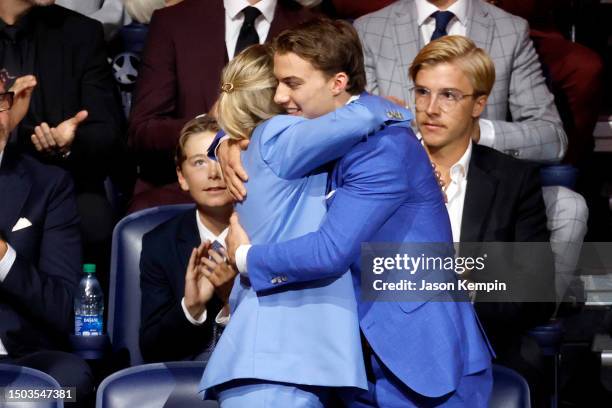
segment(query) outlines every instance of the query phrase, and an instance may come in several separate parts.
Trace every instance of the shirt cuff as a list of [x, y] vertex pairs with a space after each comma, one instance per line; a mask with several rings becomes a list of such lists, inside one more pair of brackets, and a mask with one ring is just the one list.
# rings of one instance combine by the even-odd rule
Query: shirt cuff
[[186, 307], [185, 302], [185, 298], [183, 297], [181, 301], [181, 305], [185, 316], [190, 323], [197, 326], [204, 324], [206, 320], [207, 316], [207, 310], [205, 309], [199, 319], [195, 319], [191, 316]]
[[490, 147], [493, 147], [495, 140], [495, 129], [492, 122], [489, 120], [483, 119], [479, 119], [480, 134], [480, 138], [478, 144]]
[[2, 283], [5, 279], [13, 265], [16, 259], [16, 253], [14, 249], [7, 243], [8, 248], [6, 252], [0, 261], [0, 283]]
[[242, 277], [248, 277], [247, 264], [247, 258], [248, 252], [252, 245], [241, 245], [237, 248], [235, 256], [236, 262], [236, 266]]
[[216, 317], [215, 319], [215, 323], [219, 325], [219, 326], [226, 327], [229, 323], [231, 315], [230, 311], [230, 307], [227, 303], [219, 312]]
[[215, 148], [215, 158], [218, 163], [218, 150], [221, 144], [226, 141], [230, 139], [230, 136], [226, 134], [227, 135], [222, 136], [219, 140], [216, 147]]

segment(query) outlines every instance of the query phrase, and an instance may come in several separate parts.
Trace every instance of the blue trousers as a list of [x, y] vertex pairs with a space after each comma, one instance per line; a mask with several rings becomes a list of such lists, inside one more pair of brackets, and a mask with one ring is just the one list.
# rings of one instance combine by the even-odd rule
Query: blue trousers
[[368, 376], [368, 382], [369, 390], [355, 394], [347, 399], [343, 397], [346, 406], [350, 408], [365, 408], [378, 407], [385, 408], [436, 407], [487, 408], [493, 385], [492, 371], [491, 367], [480, 372], [469, 375], [463, 377], [458, 387], [455, 391], [443, 396], [435, 398], [426, 397], [415, 392], [402, 383], [382, 362], [373, 352], [366, 353], [366, 358], [372, 366]]

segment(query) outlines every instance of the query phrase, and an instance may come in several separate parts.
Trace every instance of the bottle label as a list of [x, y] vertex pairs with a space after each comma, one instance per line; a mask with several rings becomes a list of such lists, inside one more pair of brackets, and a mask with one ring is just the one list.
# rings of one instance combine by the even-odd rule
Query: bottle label
[[76, 335], [85, 336], [89, 336], [102, 335], [103, 324], [103, 320], [102, 315], [81, 315], [77, 314], [75, 317], [75, 331]]

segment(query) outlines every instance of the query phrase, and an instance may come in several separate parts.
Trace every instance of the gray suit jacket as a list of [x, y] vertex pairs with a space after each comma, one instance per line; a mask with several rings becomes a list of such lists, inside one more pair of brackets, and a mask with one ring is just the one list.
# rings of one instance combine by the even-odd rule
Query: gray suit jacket
[[[494, 62], [496, 70], [496, 81], [482, 117], [493, 121], [495, 137], [493, 148], [519, 158], [543, 161], [557, 161], [563, 158], [567, 145], [567, 139], [552, 95], [547, 88], [536, 52], [529, 37], [527, 21], [480, 0], [469, 0], [467, 34], [478, 46], [488, 52]], [[413, 84], [407, 73], [411, 63], [425, 43], [418, 25], [415, 0], [400, 0], [380, 10], [357, 19], [355, 25], [364, 46], [368, 91], [380, 95], [397, 97], [409, 102], [409, 91]]]

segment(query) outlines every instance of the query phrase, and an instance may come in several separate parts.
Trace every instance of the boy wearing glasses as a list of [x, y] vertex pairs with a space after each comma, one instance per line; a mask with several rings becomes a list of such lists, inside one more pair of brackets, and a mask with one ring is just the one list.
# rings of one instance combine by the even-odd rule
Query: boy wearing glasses
[[[479, 130], [477, 123], [485, 107], [495, 79], [495, 69], [491, 58], [465, 36], [446, 36], [430, 43], [421, 50], [414, 60], [409, 72], [415, 86], [412, 91], [418, 131], [433, 163], [440, 172], [455, 242], [549, 242], [549, 235], [538, 169], [535, 165], [516, 159], [485, 146], [473, 142]], [[554, 303], [498, 303], [478, 302], [478, 296], [474, 306], [497, 355], [497, 362], [519, 371], [529, 381], [533, 402], [546, 400], [538, 380], [539, 376], [541, 352], [535, 341], [524, 334], [530, 329], [547, 321], [554, 310]], [[541, 282], [552, 282], [552, 259], [532, 260], [530, 269], [539, 275], [531, 276], [530, 284], [535, 285]]]

